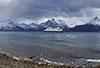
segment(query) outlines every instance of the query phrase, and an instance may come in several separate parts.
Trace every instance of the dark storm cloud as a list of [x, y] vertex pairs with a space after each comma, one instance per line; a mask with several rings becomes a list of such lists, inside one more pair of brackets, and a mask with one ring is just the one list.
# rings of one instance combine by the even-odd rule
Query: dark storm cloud
[[[5, 7], [1, 6], [3, 7], [0, 7], [0, 10], [2, 10], [1, 15], [2, 13], [6, 13], [9, 12], [8, 14], [9, 16], [14, 18], [15, 16], [15, 18], [18, 17], [16, 18], [23, 17], [36, 18], [46, 16], [44, 17], [55, 16], [70, 16], [68, 15], [75, 16], [73, 15], [78, 16], [80, 16], [81, 15], [80, 10], [83, 9], [90, 7], [93, 8], [100, 8], [100, 0], [11, 0], [17, 2], [16, 5], [9, 4], [8, 6], [13, 6], [12, 8], [8, 7], [8, 9], [3, 9]], [[4, 12], [3, 11], [3, 10], [6, 11]]]
[[23, 0], [25, 1], [21, 0], [19, 2], [19, 4], [21, 4], [20, 8], [19, 6], [15, 7], [19, 9], [17, 10], [15, 9], [17, 12], [18, 13], [22, 15], [22, 16], [26, 15], [27, 17], [27, 15], [32, 16], [37, 16], [35, 17], [42, 16], [49, 16], [49, 15], [53, 16], [62, 15], [66, 14], [67, 16], [67, 13], [75, 12], [82, 8], [84, 8], [84, 2], [83, 2], [79, 0], [75, 1], [76, 0]]

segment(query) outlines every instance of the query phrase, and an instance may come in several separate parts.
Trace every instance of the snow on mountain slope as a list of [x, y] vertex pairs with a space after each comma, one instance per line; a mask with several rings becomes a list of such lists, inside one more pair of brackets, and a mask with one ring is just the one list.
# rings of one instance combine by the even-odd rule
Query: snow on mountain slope
[[0, 23], [0, 30], [3, 31], [3, 30], [6, 31], [6, 30], [11, 31], [42, 31], [49, 30], [47, 31], [51, 30], [49, 31], [54, 30], [59, 31], [59, 30], [63, 31], [67, 31], [67, 29], [71, 28], [75, 28], [73, 27], [83, 25], [87, 23], [94, 25], [98, 25], [99, 28], [100, 22], [100, 18], [98, 17], [92, 17], [94, 18], [86, 17], [73, 17], [69, 18], [61, 17], [55, 17], [57, 18], [48, 19], [47, 21], [43, 22], [39, 23], [41, 24], [37, 23], [32, 23], [34, 22], [28, 23], [17, 23], [10, 20], [4, 21]]
[[56, 22], [58, 22], [59, 24], [59, 22], [64, 24], [65, 25], [66, 23], [67, 26], [72, 28], [79, 25], [83, 25], [89, 23], [95, 25], [100, 25], [100, 17], [96, 16], [94, 17], [68, 17], [70, 18], [62, 17], [57, 17], [55, 18]]
[[48, 32], [46, 31], [55, 32], [62, 32], [64, 30], [58, 27], [56, 28], [48, 27], [48, 28], [44, 30], [44, 31]]
[[63, 23], [69, 26], [69, 27], [73, 27], [77, 25], [80, 25], [85, 24], [91, 20], [93, 18], [91, 17], [65, 17], [59, 16], [57, 17], [46, 17], [48, 18], [44, 17], [40, 18], [36, 20], [27, 20], [29, 19], [19, 21], [17, 22], [28, 24], [35, 23], [36, 24], [40, 24], [48, 21], [49, 20], [53, 22], [53, 18], [55, 21], [56, 22], [59, 24], [59, 23]]
[[19, 24], [14, 22], [10, 20], [6, 20], [8, 21], [2, 21], [4, 22], [0, 23], [0, 30], [2, 30], [7, 31], [5, 30], [10, 31], [22, 31], [20, 30], [25, 29], [29, 27], [25, 24]]
[[100, 18], [96, 16], [97, 17], [92, 18], [88, 23], [95, 25], [100, 25]]
[[29, 25], [28, 25], [24, 23], [20, 24], [16, 24], [17, 28], [19, 28], [26, 31], [26, 30], [30, 30], [30, 29]]
[[45, 28], [52, 27], [53, 28], [57, 28], [58, 27], [58, 23], [53, 19], [49, 20], [40, 24], [40, 26], [44, 27]]
[[8, 21], [2, 21], [0, 24], [0, 30], [3, 31], [32, 31], [34, 28], [34, 30], [38, 28], [39, 27], [35, 24], [31, 23], [32, 24], [20, 23], [16, 23], [10, 20], [6, 20]]
[[33, 28], [38, 28], [39, 25], [34, 23], [32, 23], [28, 25], [30, 26], [28, 27]]
[[61, 28], [66, 25], [64, 21], [57, 19], [53, 19], [49, 20], [45, 22], [40, 24], [41, 26], [48, 27], [56, 28], [59, 27]]
[[29, 23], [31, 24], [28, 24], [31, 29], [31, 30], [35, 31], [39, 31], [40, 30], [40, 26], [39, 25], [34, 23]]
[[91, 17], [67, 17], [69, 18], [65, 17], [55, 17], [54, 19], [58, 22], [64, 23], [65, 24], [69, 27], [73, 27], [78, 25], [82, 25], [88, 23], [91, 19]]
[[12, 29], [16, 27], [13, 25], [16, 25], [12, 22], [14, 21], [8, 20], [6, 21], [4, 21], [0, 23], [0, 30], [14, 30]]
[[[55, 22], [58, 24], [63, 25], [67, 25], [69, 27], [74, 27], [78, 25], [83, 25], [90, 22], [96, 23], [97, 21], [94, 22], [94, 18], [96, 17], [83, 17], [85, 16], [81, 17], [67, 17], [69, 18], [65, 17], [62, 17], [58, 16], [60, 17], [56, 17], [48, 18], [49, 19], [46, 18], [42, 18], [42, 20], [44, 19], [46, 23], [46, 19], [48, 21], [49, 20], [52, 22]], [[43, 23], [42, 21], [41, 23], [39, 24]], [[54, 21], [53, 20], [54, 18]]]

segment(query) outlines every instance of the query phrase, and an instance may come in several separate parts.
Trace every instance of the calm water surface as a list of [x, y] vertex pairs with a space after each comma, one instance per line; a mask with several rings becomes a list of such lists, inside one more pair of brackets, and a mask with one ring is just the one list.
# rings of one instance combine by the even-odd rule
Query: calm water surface
[[74, 56], [75, 58], [75, 56], [93, 58], [99, 58], [100, 50], [100, 33], [70, 33], [64, 32], [66, 33], [61, 33], [57, 32], [59, 33], [45, 32], [0, 32], [0, 45], [1, 51], [5, 51], [15, 55], [33, 56], [44, 56], [55, 57], [60, 56], [58, 57], [63, 57], [64, 54], [66, 58], [67, 57], [69, 56], [67, 55], [72, 55], [72, 57]]

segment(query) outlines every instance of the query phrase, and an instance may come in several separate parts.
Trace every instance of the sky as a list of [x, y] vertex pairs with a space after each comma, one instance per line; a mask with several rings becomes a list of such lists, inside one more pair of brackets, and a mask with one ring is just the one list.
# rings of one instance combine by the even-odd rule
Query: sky
[[100, 0], [0, 0], [0, 20], [4, 20], [8, 19], [17, 20], [27, 19], [36, 20], [43, 18], [46, 20], [46, 18], [53, 18], [51, 17], [59, 18], [57, 17], [64, 18], [72, 19], [75, 18], [73, 19], [82, 18], [87, 18], [96, 16], [100, 16]]

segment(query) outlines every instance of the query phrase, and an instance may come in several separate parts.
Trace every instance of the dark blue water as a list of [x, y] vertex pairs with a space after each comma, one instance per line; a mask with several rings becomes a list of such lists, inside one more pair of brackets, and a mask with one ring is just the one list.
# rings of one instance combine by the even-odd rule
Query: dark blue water
[[99, 58], [100, 52], [100, 33], [66, 33], [68, 32], [63, 33], [47, 32], [0, 32], [0, 45], [1, 51], [5, 51], [14, 55], [23, 56], [40, 56], [54, 58], [60, 58], [75, 57], [92, 58]]

